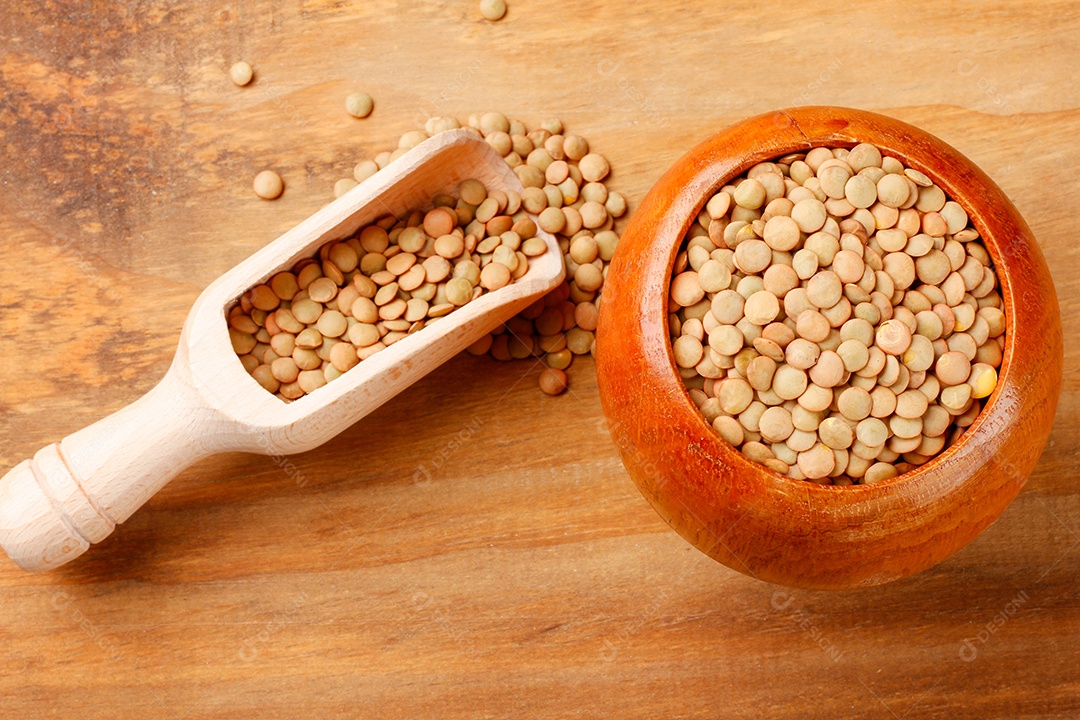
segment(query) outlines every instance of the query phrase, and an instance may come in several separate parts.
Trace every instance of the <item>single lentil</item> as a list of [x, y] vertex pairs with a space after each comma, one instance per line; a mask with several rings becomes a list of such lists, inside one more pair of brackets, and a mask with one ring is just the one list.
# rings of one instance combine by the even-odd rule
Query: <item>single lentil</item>
[[564, 370], [553, 367], [549, 367], [542, 371], [539, 380], [541, 391], [548, 395], [558, 395], [565, 391], [567, 387], [567, 376]]
[[373, 110], [373, 100], [368, 94], [361, 92], [354, 92], [346, 96], [345, 103], [345, 108], [348, 114], [357, 118], [365, 118], [369, 116]]
[[281, 177], [275, 172], [271, 170], [263, 170], [256, 175], [253, 182], [253, 188], [255, 193], [261, 198], [269, 200], [275, 199], [281, 195], [284, 189], [284, 184]]
[[246, 86], [253, 80], [254, 72], [252, 67], [247, 61], [239, 61], [230, 67], [229, 73], [231, 81], [238, 86]]
[[480, 12], [485, 19], [491, 21], [497, 21], [503, 18], [508, 10], [504, 0], [481, 0], [479, 4]]

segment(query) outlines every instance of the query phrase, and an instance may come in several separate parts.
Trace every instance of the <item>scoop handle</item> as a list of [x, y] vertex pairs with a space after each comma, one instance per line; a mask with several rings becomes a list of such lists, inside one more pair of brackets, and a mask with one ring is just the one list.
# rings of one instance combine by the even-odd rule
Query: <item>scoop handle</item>
[[[55, 568], [83, 554], [92, 543], [100, 542], [176, 475], [190, 465], [213, 452], [205, 441], [207, 408], [201, 405], [188, 385], [172, 369], [157, 386], [129, 406], [41, 450], [9, 471], [0, 481], [0, 545], [20, 567], [34, 572]], [[203, 428], [197, 437], [191, 428]]]

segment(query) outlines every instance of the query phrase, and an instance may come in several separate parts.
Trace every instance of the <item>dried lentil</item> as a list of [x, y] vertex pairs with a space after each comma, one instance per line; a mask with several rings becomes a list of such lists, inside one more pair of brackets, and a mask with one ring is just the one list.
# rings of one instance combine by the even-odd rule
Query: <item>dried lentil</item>
[[237, 61], [230, 69], [229, 73], [231, 81], [238, 86], [246, 86], [252, 81], [254, 73], [252, 66], [248, 63], [244, 61]]
[[281, 195], [284, 189], [284, 184], [281, 177], [275, 172], [271, 170], [264, 170], [257, 174], [253, 182], [253, 188], [256, 194], [261, 198], [269, 200], [275, 199]]

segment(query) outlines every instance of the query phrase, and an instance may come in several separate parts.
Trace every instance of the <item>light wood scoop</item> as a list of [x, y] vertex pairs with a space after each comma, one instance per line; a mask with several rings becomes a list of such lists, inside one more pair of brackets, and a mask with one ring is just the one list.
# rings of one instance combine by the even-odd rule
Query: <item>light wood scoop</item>
[[523, 190], [514, 172], [488, 144], [466, 129], [438, 134], [251, 256], [218, 279], [200, 295], [187, 318], [173, 365], [159, 384], [130, 406], [45, 448], [0, 478], [0, 545], [21, 568], [34, 571], [49, 570], [70, 561], [101, 540], [186, 467], [209, 455], [233, 450], [272, 455], [303, 452], [324, 443], [557, 286], [564, 278], [564, 262], [554, 236], [540, 231], [548, 252], [532, 260], [527, 274], [506, 287], [484, 295], [360, 363], [338, 379], [290, 404], [265, 391], [245, 370], [231, 347], [225, 314], [243, 293], [302, 258], [313, 256], [324, 243], [350, 236], [359, 228], [389, 214], [402, 216], [428, 205], [437, 194], [452, 192], [463, 179], [478, 178], [490, 189]]

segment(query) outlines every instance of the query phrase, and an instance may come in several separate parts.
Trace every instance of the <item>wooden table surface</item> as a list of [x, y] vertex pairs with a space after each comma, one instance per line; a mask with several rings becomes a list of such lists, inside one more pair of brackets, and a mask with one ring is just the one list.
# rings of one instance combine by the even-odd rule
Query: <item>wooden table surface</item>
[[[628, 480], [604, 427], [592, 362], [574, 363], [571, 393], [552, 399], [537, 392], [538, 366], [461, 356], [319, 450], [282, 461], [242, 454], [212, 458], [186, 471], [104, 542], [58, 572], [35, 576], [0, 562], [0, 718], [692, 717], [1065, 718], [1080, 714], [1080, 492], [1076, 487], [1079, 321], [1080, 89], [1074, 78], [1080, 43], [1080, 5], [1070, 1], [979, 2], [743, 3], [656, 0], [575, 3], [513, 0], [502, 23], [482, 22], [474, 2], [325, 0], [72, 2], [3, 4], [0, 23], [0, 470], [135, 399], [164, 375], [191, 302], [215, 277], [322, 205], [338, 178], [431, 115], [500, 110], [532, 124], [557, 115], [612, 160], [612, 184], [635, 204], [678, 155], [731, 121], [796, 104], [841, 104], [881, 111], [933, 131], [995, 177], [1029, 221], [1052, 267], [1066, 326], [1066, 373], [1057, 423], [1040, 465], [1019, 498], [983, 536], [940, 566], [899, 583], [857, 592], [802, 592], [763, 584], [716, 564], [683, 542], [658, 518]], [[255, 199], [249, 181], [264, 167], [279, 169], [289, 187], [276, 203]], [[342, 111], [343, 96], [358, 88], [376, 98], [372, 118], [356, 121]], [[227, 68], [242, 57], [256, 66], [257, 82], [242, 90], [228, 82]]]

